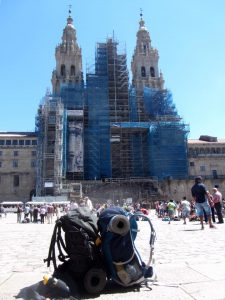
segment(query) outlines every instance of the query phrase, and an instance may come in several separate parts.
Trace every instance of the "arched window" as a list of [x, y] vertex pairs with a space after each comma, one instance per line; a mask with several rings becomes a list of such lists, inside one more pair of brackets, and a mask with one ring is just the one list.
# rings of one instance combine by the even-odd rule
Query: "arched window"
[[70, 74], [71, 76], [75, 76], [75, 66], [73, 64], [71, 67]]
[[65, 65], [61, 65], [61, 76], [65, 76], [66, 72], [66, 70]]
[[151, 77], [155, 77], [155, 71], [154, 67], [150, 67], [150, 73]]
[[143, 52], [145, 56], [146, 54], [146, 50], [147, 48], [145, 43], [143, 46]]
[[141, 75], [142, 77], [146, 77], [146, 70], [144, 66], [142, 66], [141, 69]]

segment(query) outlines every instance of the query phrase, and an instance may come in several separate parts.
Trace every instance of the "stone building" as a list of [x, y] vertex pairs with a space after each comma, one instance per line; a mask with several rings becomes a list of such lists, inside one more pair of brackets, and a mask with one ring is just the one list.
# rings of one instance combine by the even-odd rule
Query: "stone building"
[[225, 139], [218, 139], [218, 138], [205, 135], [201, 135], [199, 139], [189, 139], [188, 142], [188, 180], [166, 180], [159, 183], [159, 187], [161, 191], [161, 194], [165, 196], [164, 198], [172, 198], [178, 201], [184, 196], [187, 196], [191, 200], [191, 188], [194, 183], [194, 178], [199, 175], [202, 176], [204, 183], [212, 194], [212, 188], [217, 184], [224, 197], [225, 195]]
[[35, 132], [0, 132], [0, 201], [29, 201], [30, 197], [34, 193], [36, 181], [36, 154], [37, 140]]
[[189, 171], [189, 177], [194, 177], [198, 175], [202, 176], [206, 179], [225, 179], [225, 139], [218, 139], [214, 137], [205, 136], [201, 136], [199, 140], [195, 140], [189, 139], [188, 144]]

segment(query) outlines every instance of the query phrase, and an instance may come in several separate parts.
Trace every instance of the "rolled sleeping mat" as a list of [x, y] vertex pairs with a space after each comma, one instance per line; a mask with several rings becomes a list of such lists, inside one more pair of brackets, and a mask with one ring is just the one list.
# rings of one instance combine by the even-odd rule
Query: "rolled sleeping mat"
[[84, 287], [87, 292], [91, 294], [96, 294], [102, 292], [104, 289], [107, 281], [107, 277], [106, 273], [103, 269], [97, 268], [92, 268], [85, 274], [84, 278], [83, 283], [84, 281]]
[[130, 224], [129, 220], [126, 216], [120, 215], [115, 215], [110, 221], [108, 226], [108, 230], [111, 232], [121, 235], [126, 235], [130, 229]]

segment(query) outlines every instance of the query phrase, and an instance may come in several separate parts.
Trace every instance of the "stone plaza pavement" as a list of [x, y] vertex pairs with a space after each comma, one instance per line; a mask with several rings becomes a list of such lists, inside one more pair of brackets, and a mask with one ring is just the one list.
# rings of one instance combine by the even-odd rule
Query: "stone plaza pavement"
[[[157, 233], [157, 238], [155, 244], [155, 268], [157, 275], [157, 282], [151, 285], [151, 290], [144, 286], [139, 289], [131, 289], [117, 288], [107, 289], [100, 295], [91, 298], [100, 300], [109, 299], [125, 299], [134, 300], [139, 299], [176, 300], [180, 299], [185, 300], [197, 299], [220, 300], [225, 299], [225, 224], [218, 224], [216, 229], [211, 229], [205, 224], [205, 230], [200, 230], [199, 222], [191, 222], [186, 225], [181, 221], [172, 222], [170, 225], [166, 222], [156, 217], [154, 211], [151, 211], [150, 217]], [[54, 224], [16, 224], [16, 214], [9, 214], [6, 218], [2, 217], [0, 220], [0, 235], [1, 239], [0, 252], [0, 300], [10, 300], [14, 299], [21, 289], [36, 283], [42, 280], [43, 275], [54, 270], [48, 270], [42, 259], [46, 258], [53, 229]], [[146, 254], [149, 248], [147, 243], [144, 239], [149, 233], [148, 222], [138, 221], [142, 234], [139, 242], [141, 254]], [[90, 299], [90, 296], [81, 296], [77, 299]]]

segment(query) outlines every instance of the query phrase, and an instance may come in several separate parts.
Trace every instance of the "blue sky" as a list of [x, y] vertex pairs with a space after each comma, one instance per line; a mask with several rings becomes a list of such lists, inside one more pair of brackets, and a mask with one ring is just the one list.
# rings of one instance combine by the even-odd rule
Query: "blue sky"
[[186, 123], [190, 125], [190, 131], [189, 138], [198, 138], [202, 134], [225, 138], [225, 39], [225, 0], [219, 0], [95, 0], [0, 0], [0, 110], [0, 131], [33, 131], [35, 127], [35, 116], [40, 102], [45, 93], [47, 88], [51, 88], [51, 77], [55, 64], [55, 46], [61, 42], [62, 31], [66, 24], [69, 4], [72, 4], [72, 15], [77, 33], [78, 44], [82, 47], [84, 73], [88, 64], [94, 64], [95, 42], [103, 42], [113, 34], [120, 43], [120, 49], [126, 49], [129, 68], [136, 41], [136, 34], [138, 27], [140, 8], [143, 8], [143, 17], [151, 36], [152, 46], [158, 49], [160, 58], [159, 66], [163, 73], [165, 81], [165, 87], [171, 90], [173, 94], [173, 100], [180, 115]]

